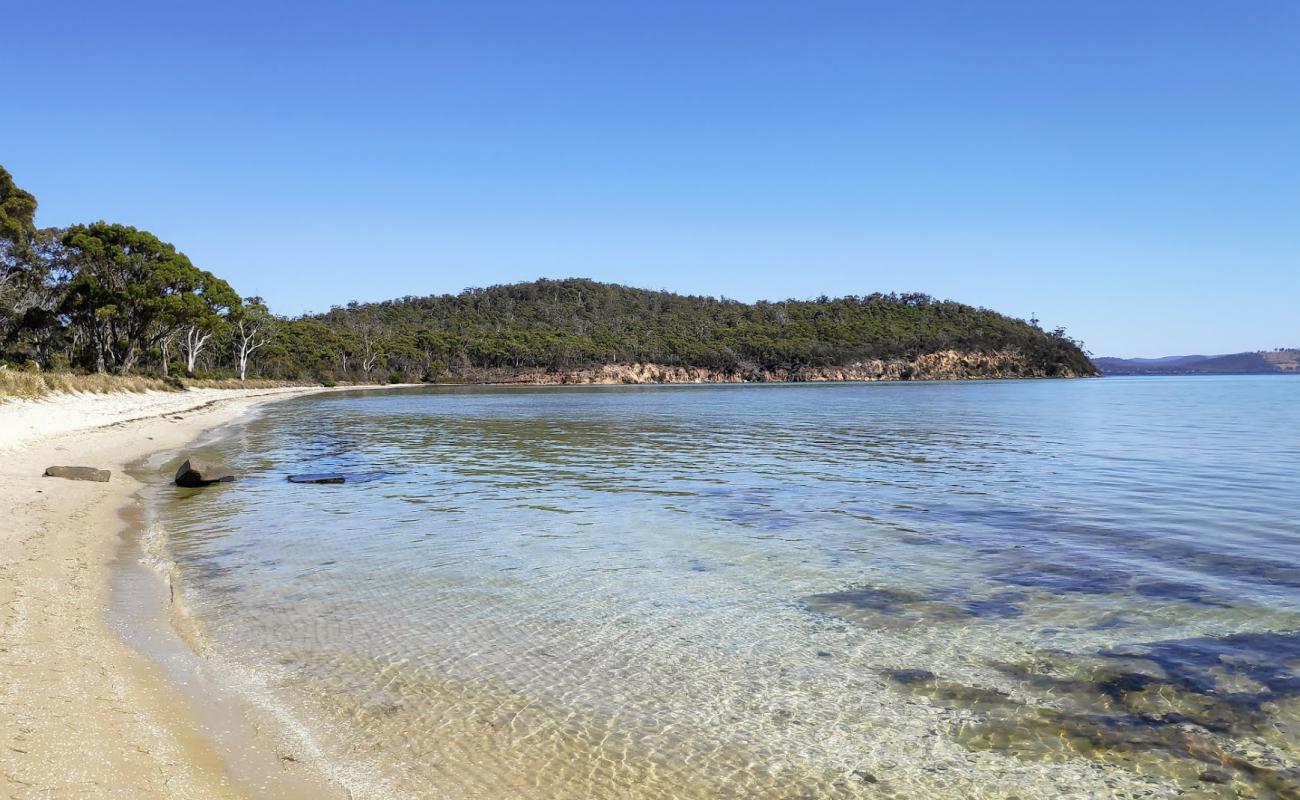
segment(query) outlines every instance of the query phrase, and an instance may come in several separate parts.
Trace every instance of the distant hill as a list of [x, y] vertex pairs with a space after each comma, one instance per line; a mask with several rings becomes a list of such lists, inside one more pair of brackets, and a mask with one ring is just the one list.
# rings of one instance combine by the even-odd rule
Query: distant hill
[[1094, 358], [1094, 363], [1104, 375], [1149, 375], [1170, 374], [1183, 375], [1206, 374], [1300, 374], [1300, 349], [1279, 349], [1272, 351], [1262, 351], [1210, 356], [1198, 355], [1124, 359], [1109, 357]]
[[144, 371], [218, 378], [231, 376], [323, 381], [589, 383], [946, 379], [1092, 376], [1098, 374], [1084, 349], [1060, 328], [1052, 330], [987, 309], [912, 293], [744, 303], [722, 297], [683, 295], [574, 278], [465, 289], [462, 293], [356, 304], [290, 319], [273, 316], [260, 297], [241, 297], [225, 280], [194, 265], [182, 252], [145, 230], [106, 222], [40, 230], [35, 227], [36, 200], [0, 166], [0, 369], [10, 364], [29, 370]]
[[1097, 374], [1084, 351], [1061, 330], [1046, 332], [1036, 325], [989, 310], [917, 294], [890, 294], [748, 303], [721, 298], [682, 295], [580, 279], [546, 280], [468, 290], [456, 295], [409, 297], [382, 303], [351, 304], [323, 314], [287, 321], [280, 342], [285, 370], [304, 369], [338, 377], [369, 369], [366, 359], [408, 379], [483, 381], [629, 381], [826, 380], [1080, 376]]

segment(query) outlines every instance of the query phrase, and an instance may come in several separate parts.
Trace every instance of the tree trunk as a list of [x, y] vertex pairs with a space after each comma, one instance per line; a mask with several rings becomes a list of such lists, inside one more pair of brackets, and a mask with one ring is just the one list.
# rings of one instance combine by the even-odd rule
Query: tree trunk
[[252, 353], [267, 343], [268, 339], [264, 338], [259, 339], [260, 329], [254, 325], [249, 325], [247, 330], [242, 320], [238, 327], [240, 334], [239, 357], [239, 378], [241, 382], [245, 381], [248, 362]]
[[107, 373], [108, 360], [107, 357], [107, 340], [102, 325], [91, 327], [91, 338], [96, 354], [96, 372], [102, 374]]
[[136, 349], [133, 344], [128, 346], [123, 356], [119, 369], [119, 374], [124, 376], [129, 374], [135, 363], [136, 359]]
[[202, 329], [192, 325], [186, 332], [186, 339], [183, 347], [186, 354], [186, 364], [187, 374], [192, 376], [196, 367], [198, 357], [213, 334], [209, 331], [205, 333]]

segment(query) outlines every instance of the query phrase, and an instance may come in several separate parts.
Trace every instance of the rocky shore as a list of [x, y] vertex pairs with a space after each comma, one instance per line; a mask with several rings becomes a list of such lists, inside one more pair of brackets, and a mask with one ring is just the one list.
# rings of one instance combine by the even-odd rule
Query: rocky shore
[[778, 369], [749, 368], [725, 369], [675, 366], [649, 363], [612, 364], [572, 370], [522, 369], [479, 370], [462, 377], [468, 382], [543, 385], [568, 384], [580, 385], [817, 382], [932, 380], [961, 380], [1060, 377], [1091, 377], [1098, 373], [1057, 372], [1049, 375], [1019, 351], [976, 353], [948, 350], [922, 355], [913, 359], [868, 360], [845, 365]]

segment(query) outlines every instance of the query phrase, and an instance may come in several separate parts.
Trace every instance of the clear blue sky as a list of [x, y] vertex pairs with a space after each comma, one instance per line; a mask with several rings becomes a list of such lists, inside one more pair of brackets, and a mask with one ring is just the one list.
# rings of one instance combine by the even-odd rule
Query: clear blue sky
[[39, 224], [56, 226], [103, 218], [150, 229], [247, 294], [261, 294], [281, 313], [541, 277], [577, 276], [750, 300], [914, 289], [1064, 326], [1098, 354], [1149, 355], [1300, 346], [1300, 1], [1268, 1], [760, 2], [59, 3], [11, 3], [0, 16], [5, 68], [0, 160], [40, 201]]

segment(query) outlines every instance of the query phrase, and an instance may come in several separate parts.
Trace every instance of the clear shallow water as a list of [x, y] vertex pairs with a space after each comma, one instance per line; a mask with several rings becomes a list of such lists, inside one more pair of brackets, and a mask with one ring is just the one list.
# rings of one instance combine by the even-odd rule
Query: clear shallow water
[[[427, 390], [329, 395], [281, 402], [213, 447], [247, 479], [200, 493], [164, 489], [158, 510], [189, 606], [219, 662], [256, 679], [291, 713], [313, 719], [331, 756], [382, 774], [386, 793], [420, 796], [587, 797], [776, 797], [1300, 796], [1300, 379], [1241, 377], [915, 384]], [[359, 479], [343, 485], [290, 485], [287, 473], [340, 471]]]

